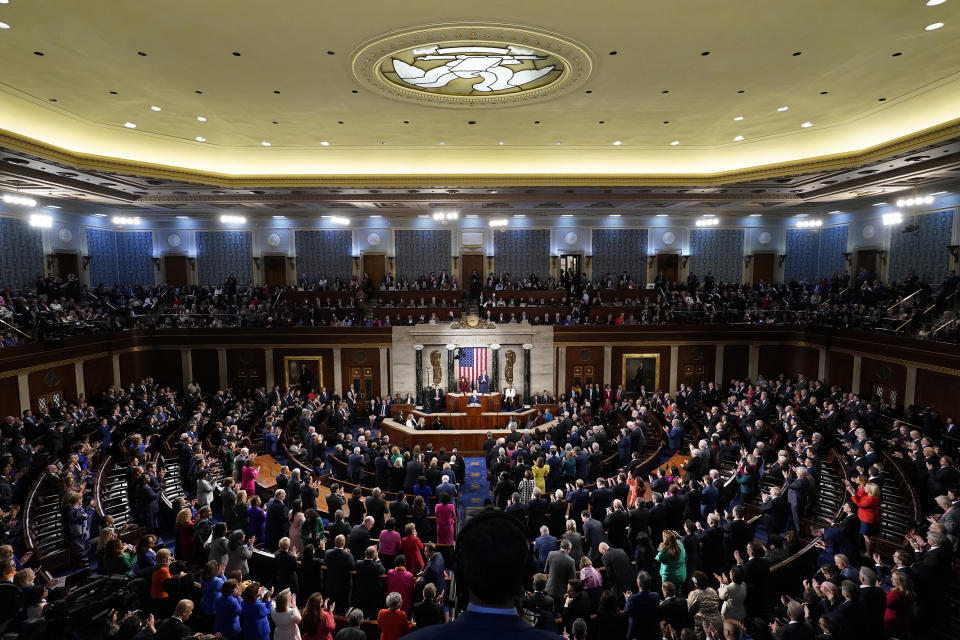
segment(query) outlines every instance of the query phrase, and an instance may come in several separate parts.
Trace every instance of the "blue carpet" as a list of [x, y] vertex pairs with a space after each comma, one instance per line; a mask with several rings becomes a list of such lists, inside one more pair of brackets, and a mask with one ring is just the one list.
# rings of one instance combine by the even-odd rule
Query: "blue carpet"
[[482, 507], [485, 499], [491, 497], [491, 492], [487, 477], [487, 472], [484, 458], [478, 457], [466, 457], [464, 461], [466, 466], [465, 482], [461, 489], [459, 504], [460, 510], [460, 521], [463, 522], [466, 508], [471, 507]]

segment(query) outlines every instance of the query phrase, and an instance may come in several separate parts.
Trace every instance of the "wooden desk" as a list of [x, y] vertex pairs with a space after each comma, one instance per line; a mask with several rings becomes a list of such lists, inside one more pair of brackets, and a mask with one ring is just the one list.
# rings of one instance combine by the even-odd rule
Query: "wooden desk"
[[[390, 436], [391, 441], [401, 446], [411, 446], [429, 443], [433, 444], [435, 451], [445, 447], [448, 452], [457, 447], [461, 456], [475, 453], [482, 454], [482, 446], [486, 436], [486, 429], [456, 429], [415, 431], [392, 419], [385, 419], [382, 424], [382, 432]], [[490, 428], [494, 438], [509, 436], [509, 431], [502, 429]], [[538, 431], [550, 430], [556, 421], [552, 421], [534, 429]], [[445, 419], [446, 414], [442, 414], [441, 419]]]
[[256, 480], [256, 487], [271, 496], [276, 489], [276, 478], [280, 471], [282, 465], [276, 461], [273, 457], [267, 454], [257, 456], [253, 459], [254, 467], [260, 467], [260, 472]]

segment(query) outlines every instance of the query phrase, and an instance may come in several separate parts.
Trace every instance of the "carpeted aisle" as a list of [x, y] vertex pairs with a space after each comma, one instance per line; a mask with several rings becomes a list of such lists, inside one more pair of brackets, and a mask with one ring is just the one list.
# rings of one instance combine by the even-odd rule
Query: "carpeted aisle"
[[459, 502], [460, 521], [464, 522], [465, 513], [467, 508], [481, 508], [485, 499], [491, 497], [491, 492], [487, 477], [485, 460], [480, 457], [465, 457], [465, 463], [466, 467], [465, 482], [461, 490], [461, 494]]

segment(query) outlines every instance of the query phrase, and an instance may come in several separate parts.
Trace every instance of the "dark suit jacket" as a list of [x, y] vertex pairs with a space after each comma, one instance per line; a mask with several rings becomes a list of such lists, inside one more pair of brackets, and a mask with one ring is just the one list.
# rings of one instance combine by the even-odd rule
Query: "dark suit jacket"
[[583, 525], [583, 530], [585, 547], [584, 551], [596, 565], [596, 559], [600, 558], [598, 547], [601, 542], [608, 541], [603, 530], [603, 526], [599, 520], [590, 518]]
[[447, 640], [452, 637], [461, 640], [488, 640], [492, 638], [517, 638], [521, 637], [525, 640], [557, 640], [558, 634], [530, 627], [520, 616], [482, 613], [467, 611], [448, 624], [437, 624], [424, 629], [419, 629], [406, 637], [410, 640]]
[[613, 592], [618, 596], [622, 596], [627, 591], [632, 591], [636, 589], [636, 582], [637, 574], [629, 558], [624, 550], [612, 546], [602, 557], [607, 579]]
[[804, 622], [783, 625], [775, 636], [776, 640], [814, 640], [815, 634], [812, 628]]
[[878, 586], [868, 587], [863, 585], [860, 589], [860, 600], [859, 604], [861, 617], [860, 628], [862, 632], [860, 637], [869, 638], [878, 638], [883, 636], [884, 630], [884, 617], [886, 609], [886, 593]]
[[339, 594], [348, 594], [351, 582], [349, 572], [354, 569], [355, 561], [352, 555], [346, 549], [334, 548], [326, 550], [324, 556], [325, 574], [325, 583], [326, 591], [330, 593], [332, 598]]
[[156, 640], [181, 640], [190, 636], [193, 632], [188, 625], [178, 619], [171, 617], [161, 622], [157, 627]]
[[661, 617], [661, 612], [659, 604], [660, 598], [658, 594], [653, 592], [636, 592], [626, 601], [625, 612], [629, 619], [629, 628], [627, 637], [631, 640], [660, 640], [661, 636], [659, 624]]
[[371, 534], [362, 523], [354, 526], [351, 530], [347, 546], [348, 546], [355, 560], [359, 561], [364, 558], [365, 549], [370, 546]]

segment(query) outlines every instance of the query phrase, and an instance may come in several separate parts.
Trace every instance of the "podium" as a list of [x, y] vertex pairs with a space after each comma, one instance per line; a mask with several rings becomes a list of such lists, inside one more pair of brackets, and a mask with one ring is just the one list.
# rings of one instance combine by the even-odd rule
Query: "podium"
[[468, 403], [470, 394], [450, 393], [446, 393], [446, 405], [445, 412], [450, 413], [457, 413], [468, 412], [469, 409], [477, 408], [482, 412], [497, 412], [501, 410], [502, 402], [501, 394], [497, 392], [480, 395], [481, 403], [479, 407], [468, 407]]

